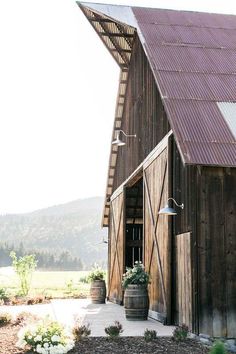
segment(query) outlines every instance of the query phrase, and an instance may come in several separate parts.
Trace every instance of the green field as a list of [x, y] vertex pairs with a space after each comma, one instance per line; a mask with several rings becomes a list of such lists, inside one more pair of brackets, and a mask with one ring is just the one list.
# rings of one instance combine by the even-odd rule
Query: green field
[[[78, 294], [82, 294], [87, 296], [89, 292], [90, 285], [86, 283], [80, 282], [81, 278], [86, 276], [90, 272], [86, 271], [35, 271], [32, 277], [31, 288], [29, 296], [42, 295], [56, 297], [64, 297], [77, 296]], [[13, 296], [17, 293], [19, 289], [19, 284], [17, 276], [11, 267], [4, 267], [0, 269], [0, 287], [6, 288]]]

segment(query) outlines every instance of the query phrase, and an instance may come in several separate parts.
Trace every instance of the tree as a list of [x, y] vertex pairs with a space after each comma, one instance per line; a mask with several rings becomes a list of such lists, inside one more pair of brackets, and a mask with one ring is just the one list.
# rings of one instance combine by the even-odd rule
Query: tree
[[28, 295], [29, 292], [32, 275], [37, 265], [37, 260], [35, 259], [35, 255], [27, 255], [17, 258], [16, 254], [13, 250], [10, 254], [10, 256], [12, 259], [12, 265], [15, 271], [19, 278], [20, 282], [20, 293], [24, 296]]

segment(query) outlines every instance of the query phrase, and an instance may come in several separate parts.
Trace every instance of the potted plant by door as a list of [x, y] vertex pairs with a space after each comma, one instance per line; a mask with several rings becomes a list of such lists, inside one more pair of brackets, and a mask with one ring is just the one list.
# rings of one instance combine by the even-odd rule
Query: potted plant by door
[[122, 285], [125, 290], [124, 297], [124, 304], [126, 319], [135, 321], [136, 320], [147, 320], [149, 304], [148, 291], [147, 287], [149, 282], [149, 274], [145, 270], [142, 262], [136, 261], [133, 268], [127, 268], [126, 272], [123, 276], [123, 280]]
[[98, 267], [96, 267], [89, 273], [88, 278], [88, 279], [91, 283], [90, 290], [90, 295], [92, 302], [92, 303], [99, 304], [105, 303], [106, 295], [106, 286], [104, 278], [105, 278], [105, 271]]

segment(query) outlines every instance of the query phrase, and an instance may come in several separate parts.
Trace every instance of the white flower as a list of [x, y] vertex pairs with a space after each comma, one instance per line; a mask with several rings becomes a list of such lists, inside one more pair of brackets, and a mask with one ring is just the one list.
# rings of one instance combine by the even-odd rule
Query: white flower
[[36, 351], [37, 353], [41, 353], [41, 350], [42, 348], [40, 344], [39, 343], [36, 347]]
[[37, 335], [34, 339], [35, 342], [42, 341], [42, 336], [41, 335]]
[[54, 342], [59, 342], [61, 338], [59, 338], [61, 337], [57, 335], [53, 335], [51, 338], [51, 341]]
[[46, 349], [48, 349], [49, 345], [47, 342], [45, 343], [44, 343], [43, 347]]

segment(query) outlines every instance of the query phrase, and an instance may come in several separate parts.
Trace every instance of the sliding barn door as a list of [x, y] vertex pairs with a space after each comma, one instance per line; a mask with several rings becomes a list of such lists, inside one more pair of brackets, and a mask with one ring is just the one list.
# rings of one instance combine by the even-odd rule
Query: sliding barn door
[[110, 216], [109, 239], [109, 267], [108, 265], [109, 273], [108, 275], [109, 279], [108, 292], [108, 296], [109, 300], [116, 303], [121, 304], [123, 300], [122, 281], [122, 276], [124, 272], [124, 210], [124, 195], [123, 191], [112, 200], [111, 199], [110, 210]]
[[149, 312], [149, 316], [162, 321], [165, 323], [170, 323], [170, 319], [171, 277], [171, 237], [168, 216], [158, 214], [159, 209], [164, 207], [169, 196], [168, 169], [168, 149], [167, 144], [157, 156], [148, 162], [144, 166], [144, 261], [146, 270], [150, 272], [151, 278], [151, 282], [149, 286], [149, 299], [150, 303]]

